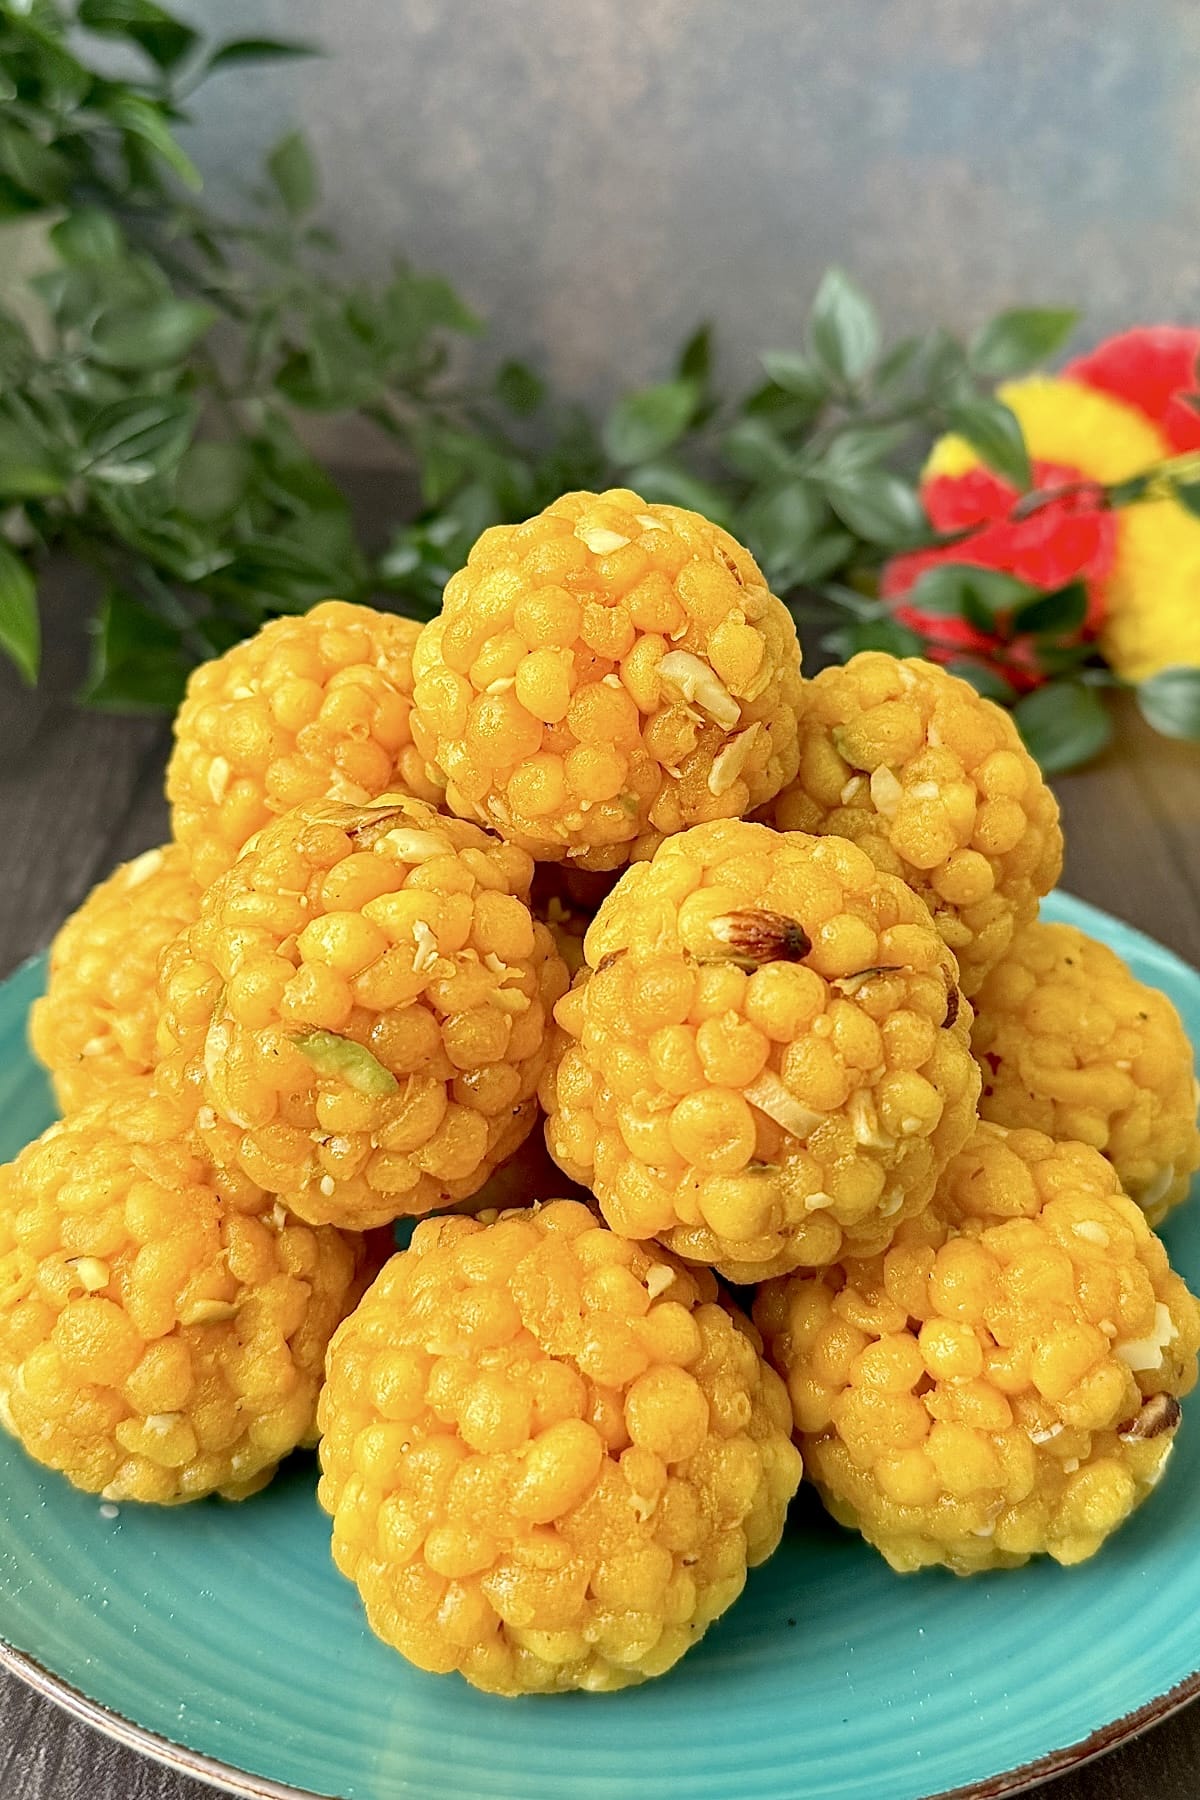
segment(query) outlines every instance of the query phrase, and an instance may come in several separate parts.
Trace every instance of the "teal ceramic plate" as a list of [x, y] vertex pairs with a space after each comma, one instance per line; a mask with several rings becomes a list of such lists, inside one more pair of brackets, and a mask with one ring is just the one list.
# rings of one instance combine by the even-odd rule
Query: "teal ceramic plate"
[[[266, 1493], [239, 1507], [213, 1501], [175, 1512], [123, 1506], [116, 1517], [30, 1461], [7, 1439], [0, 1450], [0, 1661], [89, 1722], [158, 1758], [246, 1796], [335, 1796], [350, 1800], [624, 1800], [638, 1790], [666, 1800], [902, 1800], [952, 1793], [993, 1800], [1108, 1747], [1200, 1692], [1200, 1406], [1161, 1489], [1097, 1560], [1073, 1571], [1045, 1565], [965, 1582], [937, 1572], [901, 1579], [802, 1496], [780, 1553], [751, 1577], [744, 1598], [666, 1679], [616, 1695], [505, 1702], [412, 1670], [367, 1633], [354, 1592], [332, 1569], [311, 1459], [296, 1459]], [[0, 989], [0, 1151], [9, 1156], [51, 1118], [49, 1095], [24, 1046], [24, 1018], [43, 976], [33, 964]], [[1057, 895], [1045, 909], [1107, 940], [1178, 1005], [1200, 1044], [1200, 976], [1142, 935], [1072, 899]], [[1178, 1268], [1200, 1286], [1200, 1205], [1193, 1204], [1166, 1231]]]

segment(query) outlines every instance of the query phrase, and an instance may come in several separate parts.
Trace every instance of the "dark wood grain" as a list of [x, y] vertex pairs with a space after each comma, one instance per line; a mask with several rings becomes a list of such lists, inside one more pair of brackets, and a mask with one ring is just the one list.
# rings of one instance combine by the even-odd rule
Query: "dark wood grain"
[[[160, 721], [107, 718], [78, 712], [69, 700], [81, 674], [79, 652], [56, 648], [43, 691], [31, 696], [0, 671], [0, 974], [47, 941], [61, 919], [114, 863], [164, 839], [167, 824], [160, 786], [168, 735]], [[1155, 738], [1127, 707], [1113, 748], [1095, 765], [1058, 781], [1068, 839], [1066, 887], [1147, 930], [1193, 962], [1200, 963], [1200, 752]], [[0, 1676], [0, 1800], [200, 1800], [207, 1789], [101, 1739], [8, 1676]], [[1190, 1708], [1144, 1737], [1042, 1790], [1054, 1800], [1194, 1800], [1200, 1789], [1200, 1707]]]

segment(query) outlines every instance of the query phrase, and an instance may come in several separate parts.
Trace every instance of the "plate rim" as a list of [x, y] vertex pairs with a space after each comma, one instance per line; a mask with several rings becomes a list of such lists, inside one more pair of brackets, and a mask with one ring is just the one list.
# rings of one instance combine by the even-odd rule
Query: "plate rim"
[[337, 1796], [294, 1787], [238, 1768], [154, 1732], [114, 1709], [94, 1700], [26, 1652], [20, 1651], [0, 1636], [0, 1669], [11, 1674], [42, 1698], [101, 1735], [168, 1768], [242, 1800], [340, 1800]]
[[[0, 1668], [73, 1719], [160, 1765], [242, 1800], [344, 1800], [343, 1796], [296, 1786], [245, 1770], [155, 1732], [83, 1692], [0, 1634]], [[1016, 1767], [955, 1788], [926, 1793], [920, 1800], [1013, 1800], [1039, 1784], [1084, 1767], [1140, 1737], [1200, 1700], [1200, 1665], [1164, 1693], [1097, 1728], [1087, 1736]], [[1184, 957], [1142, 929], [1065, 889], [1057, 888], [1052, 893], [1088, 915], [1087, 924], [1116, 924], [1167, 963], [1176, 963], [1197, 974]], [[1, 989], [45, 964], [47, 952], [40, 949], [0, 978]]]
[[[113, 1741], [175, 1771], [242, 1800], [339, 1800], [338, 1796], [297, 1787], [238, 1768], [154, 1732], [90, 1697], [0, 1636], [0, 1667], [71, 1717]], [[1200, 1672], [1198, 1668], [1166, 1692], [1077, 1741], [1035, 1760], [974, 1783], [922, 1796], [922, 1800], [1013, 1800], [1040, 1783], [1074, 1771], [1137, 1739], [1200, 1699]]]

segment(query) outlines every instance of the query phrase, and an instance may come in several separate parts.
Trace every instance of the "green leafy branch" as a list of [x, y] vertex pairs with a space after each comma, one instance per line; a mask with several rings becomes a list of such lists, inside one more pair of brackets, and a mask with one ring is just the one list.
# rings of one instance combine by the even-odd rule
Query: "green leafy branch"
[[[189, 669], [282, 612], [299, 611], [332, 593], [429, 617], [476, 536], [491, 523], [527, 516], [568, 488], [626, 484], [652, 499], [693, 507], [731, 527], [749, 543], [775, 589], [822, 621], [839, 653], [872, 646], [913, 654], [924, 646], [878, 596], [878, 572], [892, 554], [948, 543], [932, 531], [917, 490], [920, 464], [934, 435], [954, 430], [1034, 508], [1055, 496], [1034, 492], [1020, 425], [993, 385], [1036, 366], [1066, 341], [1077, 315], [1057, 308], [1002, 312], [965, 343], [940, 328], [887, 345], [871, 301], [840, 270], [820, 282], [799, 347], [764, 352], [762, 381], [732, 399], [718, 392], [714, 332], [703, 326], [684, 344], [668, 379], [622, 396], [601, 420], [555, 397], [537, 371], [513, 361], [478, 376], [466, 351], [482, 325], [445, 280], [398, 262], [381, 283], [346, 281], [320, 214], [320, 177], [304, 137], [291, 132], [267, 156], [253, 216], [227, 220], [200, 198], [200, 175], [177, 139], [199, 84], [238, 67], [311, 53], [311, 46], [251, 36], [215, 44], [150, 0], [0, 0], [0, 225], [42, 233], [45, 267], [18, 291], [0, 289], [0, 645], [30, 681], [39, 668], [38, 579], [48, 557], [66, 555], [89, 571], [97, 604], [89, 702], [112, 708], [173, 706]], [[963, 661], [961, 672], [1008, 705], [1049, 768], [1098, 749], [1109, 726], [1100, 690], [1115, 680], [1079, 635], [1086, 599], [1077, 583], [1051, 594], [963, 564], [944, 564], [924, 576], [915, 596], [926, 611], [953, 612], [997, 640], [995, 657]], [[416, 500], [382, 547], [363, 539], [341, 486], [306, 443], [306, 416], [335, 416], [376, 434], [411, 475]], [[1200, 671], [1172, 670], [1138, 690], [1143, 711], [1159, 731], [1200, 735]], [[1194, 512], [1200, 499], [1198, 470], [1175, 463], [1107, 491], [1110, 505], [1130, 505], [1170, 488]], [[1004, 670], [1031, 643], [1051, 684], [1019, 699]], [[110, 74], [115, 46], [125, 73]]]

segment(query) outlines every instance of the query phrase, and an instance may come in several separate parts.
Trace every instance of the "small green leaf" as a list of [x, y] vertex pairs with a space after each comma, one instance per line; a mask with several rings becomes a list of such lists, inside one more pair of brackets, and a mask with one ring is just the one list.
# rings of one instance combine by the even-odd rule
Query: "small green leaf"
[[113, 215], [99, 207], [86, 207], [68, 214], [51, 229], [50, 238], [59, 255], [67, 263], [81, 265], [118, 263], [126, 253], [122, 229]]
[[40, 658], [40, 632], [35, 583], [28, 564], [0, 540], [0, 650], [7, 654], [27, 682], [31, 685], [36, 682]]
[[919, 361], [922, 349], [922, 339], [914, 336], [899, 340], [882, 356], [874, 372], [873, 389], [877, 396], [893, 394], [904, 388], [912, 377]]
[[66, 485], [45, 444], [29, 429], [0, 415], [0, 499], [42, 498], [61, 493]]
[[483, 323], [443, 277], [402, 270], [396, 274], [383, 297], [390, 330], [404, 343], [415, 345], [431, 331], [440, 328], [466, 335], [479, 335]]
[[626, 478], [630, 486], [647, 501], [683, 507], [697, 512], [719, 524], [731, 529], [733, 524], [728, 496], [718, 488], [693, 475], [690, 471], [668, 461], [656, 461], [638, 465], [627, 472]]
[[136, 43], [153, 62], [165, 69], [173, 68], [200, 41], [198, 33], [175, 18], [150, 0], [82, 0], [79, 10], [79, 23], [100, 35], [127, 38]]
[[1186, 739], [1200, 739], [1200, 667], [1174, 666], [1165, 669], [1141, 683], [1136, 689], [1139, 708], [1155, 730], [1165, 736]]
[[867, 542], [894, 549], [912, 544], [928, 532], [928, 522], [918, 494], [911, 483], [886, 470], [864, 468], [853, 475], [823, 483], [828, 502], [846, 526]]
[[0, 117], [0, 168], [23, 194], [42, 205], [52, 205], [64, 199], [70, 178], [70, 166], [65, 157], [14, 120]]
[[[1093, 684], [1101, 672], [1093, 667], [1085, 667], [1095, 655], [1094, 645], [1081, 641], [1061, 645], [1044, 637], [1036, 640], [1036, 661], [1040, 674], [1050, 678], [1079, 676]], [[1106, 681], [1116, 685], [1116, 678], [1106, 674]]]
[[1079, 631], [1086, 621], [1088, 609], [1088, 595], [1086, 585], [1081, 581], [1075, 581], [1024, 602], [1015, 609], [1012, 618], [1013, 633], [1051, 636], [1063, 638], [1072, 636]]
[[811, 359], [800, 352], [791, 350], [773, 351], [761, 352], [760, 359], [771, 381], [791, 396], [802, 401], [814, 411], [828, 398], [829, 388], [827, 379]]
[[179, 395], [118, 400], [99, 409], [88, 422], [84, 436], [87, 460], [81, 472], [97, 480], [123, 485], [135, 485], [159, 475], [177, 463], [187, 447], [195, 421], [194, 405]]
[[1038, 596], [1030, 586], [1005, 572], [965, 563], [945, 562], [926, 568], [910, 592], [903, 596], [904, 603], [921, 611], [949, 617], [965, 617], [969, 606], [977, 617], [982, 615], [985, 629], [993, 628], [995, 623]]
[[176, 630], [146, 609], [124, 589], [110, 588], [105, 593], [95, 623], [89, 678], [81, 697], [89, 704], [109, 711], [158, 711], [175, 709], [181, 699], [189, 666]]
[[177, 506], [191, 518], [202, 521], [213, 521], [227, 517], [243, 499], [252, 473], [252, 458], [244, 444], [233, 442], [202, 442], [190, 445], [179, 464], [176, 479]]
[[[1104, 501], [1110, 509], [1119, 510], [1142, 501], [1157, 480], [1157, 471], [1153, 468], [1105, 486], [1100, 490]], [[1049, 489], [1042, 504], [1048, 504], [1055, 496], [1055, 490]]]
[[106, 110], [113, 123], [140, 143], [144, 144], [191, 188], [198, 191], [203, 184], [199, 171], [172, 135], [162, 108], [139, 95], [122, 91], [109, 100]]
[[760, 416], [746, 416], [735, 422], [721, 439], [721, 450], [724, 458], [735, 471], [753, 481], [770, 481], [790, 471], [793, 459], [787, 445], [768, 421]]
[[971, 341], [969, 353], [971, 364], [982, 376], [999, 379], [1024, 373], [1043, 361], [1066, 342], [1081, 316], [1073, 309], [1023, 308], [1002, 312], [984, 325]]
[[1095, 689], [1076, 680], [1050, 682], [1021, 698], [1012, 712], [1027, 748], [1048, 775], [1081, 765], [1099, 753], [1110, 741], [1113, 731], [1112, 718]]
[[[78, 106], [95, 82], [95, 75], [70, 52], [63, 38], [64, 24], [58, 16], [58, 9], [41, 0], [12, 0], [0, 9], [0, 18], [10, 22], [13, 35], [20, 34], [19, 48], [25, 62], [24, 74], [47, 110], [64, 115]], [[16, 73], [10, 64], [5, 73]]]
[[1027, 488], [1031, 480], [1030, 461], [1019, 422], [1011, 409], [997, 399], [962, 390], [946, 408], [951, 427], [967, 440], [989, 467], [1021, 489]]
[[698, 391], [703, 390], [711, 378], [714, 358], [714, 336], [712, 324], [703, 321], [695, 330], [682, 346], [676, 361], [676, 373], [679, 379], [693, 383]]
[[528, 416], [539, 408], [545, 398], [545, 383], [535, 371], [520, 361], [510, 359], [501, 366], [495, 375], [495, 387], [498, 398], [507, 409], [518, 416]]
[[815, 537], [787, 574], [787, 585], [815, 584], [825, 580], [843, 567], [858, 548], [856, 541], [849, 533], [834, 529]]
[[269, 153], [266, 160], [267, 170], [288, 214], [293, 218], [300, 218], [314, 207], [319, 197], [319, 188], [317, 171], [306, 140], [301, 132], [293, 131], [284, 136]]
[[828, 520], [828, 511], [819, 492], [804, 481], [793, 480], [758, 499], [745, 512], [741, 520], [746, 539], [770, 582], [785, 584], [788, 574], [801, 560]]
[[949, 672], [965, 680], [982, 696], [1004, 707], [1011, 707], [1016, 698], [1016, 691], [1008, 680], [989, 664], [975, 659], [963, 658], [952, 660], [945, 665]]
[[942, 327], [935, 327], [918, 339], [913, 356], [911, 377], [914, 387], [932, 403], [939, 404], [963, 382], [966, 369], [966, 353], [961, 343]]
[[605, 449], [613, 462], [622, 467], [656, 457], [669, 448], [683, 435], [694, 413], [698, 397], [695, 385], [689, 381], [679, 380], [653, 386], [627, 394], [616, 403], [603, 425], [602, 438]]
[[831, 267], [822, 278], [810, 312], [808, 334], [810, 352], [823, 371], [837, 384], [852, 386], [865, 376], [877, 358], [880, 342], [880, 327], [874, 307], [859, 287], [840, 269]]
[[280, 536], [244, 538], [224, 568], [212, 578], [212, 586], [223, 592], [254, 597], [258, 603], [268, 602], [275, 611], [303, 611], [322, 599], [337, 595], [347, 583], [348, 572], [343, 563], [332, 563], [324, 553]]
[[219, 46], [208, 59], [204, 67], [205, 76], [233, 66], [315, 56], [322, 54], [319, 46], [299, 40], [280, 40], [262, 37], [249, 37], [225, 42]]
[[35, 359], [33, 346], [23, 324], [10, 313], [0, 310], [0, 386], [14, 385], [24, 379]]
[[840, 429], [832, 438], [817, 462], [811, 465], [810, 473], [823, 479], [853, 479], [858, 471], [881, 462], [910, 437], [912, 429], [908, 424], [899, 423], [890, 425], [847, 425]]
[[1188, 482], [1175, 480], [1172, 485], [1175, 497], [1182, 506], [1192, 515], [1200, 517], [1200, 482]]
[[396, 1077], [364, 1045], [326, 1030], [313, 1030], [293, 1038], [295, 1045], [313, 1066], [317, 1074], [326, 1078], [343, 1082], [357, 1093], [374, 1098], [383, 1098], [396, 1092], [399, 1085]]
[[149, 306], [118, 307], [101, 313], [92, 329], [92, 347], [98, 360], [112, 367], [131, 370], [161, 368], [177, 362], [210, 327], [216, 318], [215, 310], [201, 302], [178, 299], [166, 299]]

